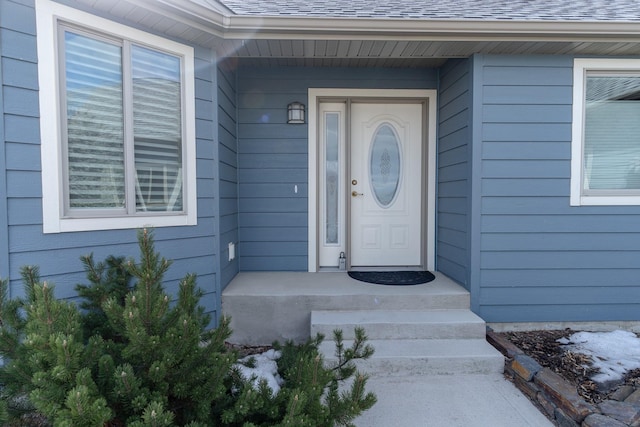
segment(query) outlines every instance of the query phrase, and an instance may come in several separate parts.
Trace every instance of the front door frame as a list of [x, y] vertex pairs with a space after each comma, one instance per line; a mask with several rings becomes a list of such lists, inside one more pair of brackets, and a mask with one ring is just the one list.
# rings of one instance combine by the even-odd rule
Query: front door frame
[[426, 156], [426, 181], [423, 186], [426, 190], [426, 240], [424, 244], [426, 252], [426, 268], [433, 271], [435, 267], [435, 236], [436, 166], [436, 119], [437, 91], [421, 89], [363, 89], [309, 88], [308, 93], [308, 204], [308, 272], [317, 272], [319, 268], [318, 251], [319, 232], [318, 215], [318, 159], [319, 155], [318, 130], [318, 106], [321, 99], [332, 98], [368, 98], [380, 100], [387, 98], [393, 99], [422, 100], [426, 102], [427, 109]]

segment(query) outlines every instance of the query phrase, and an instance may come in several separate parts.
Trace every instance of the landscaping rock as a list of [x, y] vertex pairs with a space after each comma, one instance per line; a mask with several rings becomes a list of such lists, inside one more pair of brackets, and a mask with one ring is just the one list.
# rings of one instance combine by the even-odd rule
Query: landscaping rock
[[623, 381], [622, 379], [617, 379], [613, 380], [599, 381], [594, 381], [597, 387], [597, 390], [601, 392], [602, 393], [608, 393], [612, 390], [621, 385]]
[[520, 377], [516, 375], [512, 379], [517, 388], [519, 389], [532, 400], [536, 400], [537, 395], [540, 391], [540, 388], [532, 381], [526, 381]]
[[560, 409], [556, 408], [556, 409], [554, 414], [556, 423], [558, 427], [580, 427], [580, 424], [576, 423], [573, 419], [566, 414]]
[[561, 409], [575, 421], [581, 423], [590, 413], [598, 412], [596, 408], [583, 400], [577, 393], [575, 388], [567, 382], [559, 375], [547, 368], [543, 368], [534, 378], [535, 383], [539, 386], [541, 390], [557, 407]]
[[486, 333], [486, 337], [487, 341], [500, 351], [507, 357], [512, 358], [517, 354], [523, 354], [523, 351], [514, 344], [504, 337], [500, 335], [495, 333], [492, 329], [488, 328]]
[[511, 368], [513, 372], [523, 379], [527, 381], [531, 381], [536, 374], [542, 369], [542, 366], [532, 358], [526, 355], [522, 354], [516, 354], [511, 364]]
[[609, 417], [599, 414], [592, 414], [585, 418], [584, 422], [582, 423], [582, 427], [628, 427], [627, 425], [621, 422]]
[[603, 414], [620, 421], [630, 426], [635, 426], [640, 425], [640, 406], [624, 402], [620, 402], [612, 400], [607, 400], [600, 403], [599, 406]]
[[620, 387], [615, 391], [615, 392], [611, 394], [610, 399], [612, 400], [619, 401], [621, 402], [626, 400], [630, 395], [634, 393], [635, 389], [633, 386], [628, 385], [624, 385]]
[[640, 389], [636, 390], [623, 400], [626, 402], [629, 403], [640, 403]]
[[548, 416], [553, 417], [556, 409], [556, 407], [552, 401], [548, 398], [548, 396], [543, 393], [538, 393], [536, 397], [536, 400], [538, 403], [544, 410]]

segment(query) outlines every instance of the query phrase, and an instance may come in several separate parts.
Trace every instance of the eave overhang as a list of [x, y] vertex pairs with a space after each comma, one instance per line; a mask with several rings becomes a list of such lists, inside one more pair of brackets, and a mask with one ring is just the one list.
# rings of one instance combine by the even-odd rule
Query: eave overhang
[[[104, 15], [111, 15], [123, 21], [146, 14], [155, 18], [148, 21], [161, 22], [149, 28], [154, 31], [167, 34], [202, 45], [219, 49], [223, 55], [242, 56], [239, 47], [262, 43], [308, 42], [335, 41], [344, 45], [350, 41], [390, 43], [442, 43], [444, 47], [436, 53], [440, 58], [463, 56], [475, 53], [490, 52], [495, 43], [511, 45], [502, 53], [529, 51], [533, 53], [556, 53], [609, 54], [613, 51], [625, 55], [640, 54], [640, 21], [526, 20], [485, 20], [354, 18], [295, 16], [272, 16], [236, 15], [218, 2], [206, 0], [115, 0], [116, 7], [110, 2], [97, 2], [93, 0], [65, 0], [86, 10], [99, 10]], [[318, 56], [317, 49], [310, 54], [310, 46], [305, 45], [305, 52], [299, 56]], [[273, 57], [277, 55], [260, 52], [248, 56]], [[535, 46], [540, 44], [555, 45], [540, 49]], [[466, 43], [465, 49], [457, 48]]]
[[592, 21], [466, 20], [353, 18], [290, 16], [242, 16], [225, 14], [200, 4], [203, 0], [183, 1], [157, 0], [132, 0], [132, 3], [142, 3], [148, 6], [155, 5], [165, 11], [194, 23], [224, 39], [338, 39], [379, 40], [388, 38], [418, 40], [545, 40], [570, 41], [579, 40], [636, 41], [640, 40], [640, 21]]

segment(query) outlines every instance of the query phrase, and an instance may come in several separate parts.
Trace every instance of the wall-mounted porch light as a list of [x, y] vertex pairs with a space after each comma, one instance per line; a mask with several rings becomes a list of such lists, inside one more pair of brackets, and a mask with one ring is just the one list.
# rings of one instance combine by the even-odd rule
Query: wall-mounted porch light
[[292, 124], [305, 124], [305, 105], [301, 103], [296, 101], [289, 104], [288, 107], [288, 119], [287, 123]]

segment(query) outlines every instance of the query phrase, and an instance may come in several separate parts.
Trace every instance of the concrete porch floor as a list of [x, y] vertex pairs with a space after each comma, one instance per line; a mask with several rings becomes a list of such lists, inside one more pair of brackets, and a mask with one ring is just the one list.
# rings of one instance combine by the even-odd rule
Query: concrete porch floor
[[224, 316], [231, 316], [231, 325], [233, 332], [231, 339], [234, 343], [253, 345], [267, 345], [276, 340], [283, 342], [289, 339], [299, 342], [306, 340], [310, 334], [309, 328], [311, 311], [316, 310], [416, 310], [439, 309], [469, 309], [470, 297], [468, 291], [444, 275], [435, 271], [436, 279], [426, 284], [410, 286], [385, 286], [360, 282], [349, 277], [346, 272], [324, 272], [318, 273], [296, 272], [243, 272], [238, 274], [222, 293], [222, 311]]

